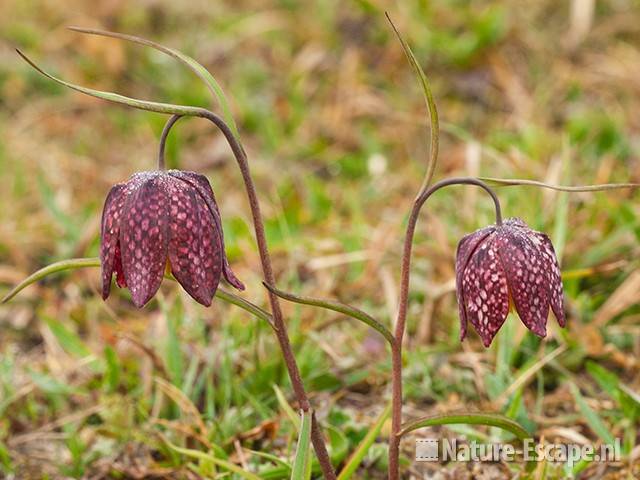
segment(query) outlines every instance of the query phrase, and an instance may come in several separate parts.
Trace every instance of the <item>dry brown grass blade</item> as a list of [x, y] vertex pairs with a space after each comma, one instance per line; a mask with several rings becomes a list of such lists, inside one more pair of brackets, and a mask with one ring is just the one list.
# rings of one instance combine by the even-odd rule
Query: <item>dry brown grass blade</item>
[[196, 406], [191, 401], [180, 389], [159, 377], [155, 377], [154, 380], [160, 390], [178, 405], [178, 406], [183, 413], [191, 416], [198, 427], [201, 433], [205, 438], [209, 438], [209, 433]]
[[597, 326], [602, 326], [619, 314], [628, 308], [635, 304], [640, 303], [640, 269], [631, 273], [596, 312], [594, 316], [593, 324]]
[[551, 352], [533, 364], [521, 375], [500, 395], [496, 401], [496, 404], [500, 405], [510, 398], [512, 394], [520, 388], [528, 383], [535, 375], [539, 371], [546, 365], [552, 361], [558, 356], [566, 351], [568, 346], [562, 345]]

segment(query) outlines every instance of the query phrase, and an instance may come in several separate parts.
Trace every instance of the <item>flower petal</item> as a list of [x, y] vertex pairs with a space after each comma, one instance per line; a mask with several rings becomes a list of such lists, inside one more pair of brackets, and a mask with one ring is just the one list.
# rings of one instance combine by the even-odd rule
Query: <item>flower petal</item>
[[546, 336], [546, 324], [548, 316], [550, 303], [549, 292], [549, 279], [546, 269], [546, 264], [540, 250], [524, 231], [506, 226], [497, 233], [496, 241], [503, 267], [505, 272], [510, 293], [521, 320], [532, 332], [541, 337]]
[[461, 296], [463, 300], [466, 318], [470, 321], [480, 336], [486, 348], [490, 345], [497, 332], [506, 319], [509, 309], [509, 299], [506, 276], [499, 259], [495, 234], [480, 243], [471, 256], [462, 275], [462, 289]]
[[130, 181], [135, 185], [123, 205], [120, 235], [120, 242], [124, 277], [131, 292], [134, 304], [139, 307], [144, 306], [153, 296], [157, 291], [162, 281], [167, 258], [169, 234], [166, 184], [167, 180], [163, 175], [155, 173], [136, 174]]
[[188, 293], [197, 301], [206, 306], [210, 306], [212, 299], [219, 284], [222, 272], [222, 255], [221, 232], [218, 228], [209, 209], [200, 195], [191, 185], [180, 180], [169, 177], [170, 212], [170, 226], [169, 259], [173, 275]]
[[245, 286], [234, 274], [229, 265], [224, 244], [224, 236], [220, 214], [215, 197], [214, 193], [206, 176], [191, 171], [169, 170], [169, 174], [195, 187], [202, 198], [208, 207], [212, 215], [220, 235], [222, 247], [223, 265], [223, 274], [227, 282], [239, 290], [244, 290]]
[[488, 227], [476, 231], [463, 237], [458, 244], [456, 255], [456, 293], [458, 302], [460, 322], [460, 340], [462, 341], [466, 337], [467, 325], [467, 320], [464, 305], [464, 299], [462, 293], [462, 282], [463, 274], [473, 253], [475, 252], [479, 244], [486, 239], [489, 234], [494, 231], [494, 227]]
[[123, 288], [127, 287], [122, 264], [121, 250], [119, 241], [117, 242], [114, 263], [114, 269], [116, 276], [116, 282], [119, 287]]
[[112, 275], [115, 267], [117, 276], [117, 269], [120, 262], [118, 245], [120, 226], [120, 218], [123, 204], [126, 198], [126, 184], [117, 184], [110, 189], [104, 204], [101, 223], [101, 237], [100, 254], [102, 270], [102, 295], [103, 299], [108, 298], [110, 292]]
[[548, 273], [550, 281], [550, 305], [558, 322], [561, 327], [565, 327], [566, 323], [563, 304], [563, 286], [561, 278], [561, 273], [556, 254], [552, 242], [546, 234], [539, 232], [535, 232], [534, 239], [539, 239], [543, 262]]

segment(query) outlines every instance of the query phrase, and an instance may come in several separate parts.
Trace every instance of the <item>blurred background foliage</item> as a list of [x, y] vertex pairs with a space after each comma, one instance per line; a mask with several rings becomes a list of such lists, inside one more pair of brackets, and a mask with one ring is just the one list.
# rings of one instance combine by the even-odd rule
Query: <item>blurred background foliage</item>
[[[302, 294], [335, 298], [364, 308], [388, 324], [395, 315], [402, 235], [407, 213], [421, 180], [428, 151], [427, 117], [418, 84], [383, 14], [387, 9], [430, 77], [441, 118], [441, 155], [435, 178], [458, 175], [535, 179], [560, 184], [640, 182], [640, 2], [633, 0], [587, 0], [526, 2], [452, 0], [383, 2], [378, 0], [159, 1], [2, 0], [0, 11], [0, 294], [40, 266], [68, 257], [97, 256], [101, 205], [110, 186], [135, 172], [155, 168], [157, 141], [166, 117], [107, 104], [58, 87], [23, 63], [12, 49], [20, 47], [52, 73], [78, 83], [135, 97], [217, 108], [198, 79], [166, 55], [137, 46], [67, 31], [65, 25], [102, 28], [147, 37], [193, 56], [213, 73], [228, 95], [257, 182], [280, 287]], [[157, 300], [140, 312], [133, 307], [126, 291], [117, 290], [105, 304], [98, 295], [98, 270], [85, 270], [49, 278], [0, 309], [0, 465], [8, 478], [210, 478], [221, 472], [211, 463], [177, 453], [166, 442], [208, 452], [272, 479], [285, 476], [295, 440], [295, 427], [286, 415], [289, 383], [270, 330], [242, 311], [217, 302], [209, 309], [200, 308], [173, 284], [164, 285]], [[599, 470], [638, 476], [640, 391], [640, 209], [637, 190], [568, 194], [527, 187], [500, 188], [504, 212], [550, 234], [559, 252], [565, 280], [568, 329], [561, 332], [552, 320], [546, 341], [532, 337], [514, 316], [486, 352], [474, 334], [461, 345], [453, 285], [455, 246], [463, 234], [492, 222], [492, 202], [475, 188], [459, 187], [437, 193], [425, 210], [418, 228], [413, 270], [406, 371], [407, 417], [466, 408], [505, 412], [545, 439], [597, 442], [623, 438], [624, 462], [578, 466], [585, 478]], [[329, 436], [336, 465], [355, 448], [387, 404], [390, 367], [383, 339], [336, 314], [288, 304], [285, 309], [304, 379]], [[230, 262], [247, 287], [246, 298], [264, 306], [265, 298], [244, 188], [226, 143], [206, 121], [187, 120], [174, 129], [168, 145], [169, 165], [208, 174], [220, 202]], [[384, 478], [386, 425], [356, 471], [356, 478]], [[459, 427], [437, 433], [495, 438], [496, 431]], [[442, 478], [470, 478], [470, 465], [453, 465]], [[437, 467], [405, 462], [406, 471], [427, 476]], [[484, 465], [489, 474], [509, 476], [518, 466]], [[567, 471], [548, 467], [542, 478], [563, 478]], [[404, 444], [407, 460], [414, 454], [410, 438]]]

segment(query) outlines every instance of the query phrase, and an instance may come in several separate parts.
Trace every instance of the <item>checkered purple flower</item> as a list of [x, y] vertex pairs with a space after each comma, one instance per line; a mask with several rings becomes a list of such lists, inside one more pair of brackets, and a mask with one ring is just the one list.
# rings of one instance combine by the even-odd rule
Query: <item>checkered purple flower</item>
[[243, 290], [244, 286], [233, 274], [226, 257], [220, 215], [211, 186], [205, 176], [187, 171], [170, 170], [135, 173], [127, 182], [114, 185], [108, 195], [103, 209], [101, 231], [102, 294], [104, 300], [109, 296], [112, 276], [115, 271], [117, 284], [130, 290], [134, 304], [141, 308], [155, 295], [162, 281], [167, 265], [176, 279], [196, 301], [206, 306], [210, 305], [222, 276], [234, 287]]
[[522, 321], [533, 333], [541, 337], [546, 336], [546, 325], [550, 307], [561, 327], [566, 326], [563, 308], [563, 290], [559, 266], [552, 243], [545, 234], [532, 230], [520, 219], [512, 218], [504, 221], [502, 225], [494, 225], [481, 229], [462, 238], [458, 246], [456, 258], [456, 286], [461, 326], [461, 341], [465, 338], [469, 320], [480, 336], [484, 345], [488, 347], [505, 320], [512, 304]]

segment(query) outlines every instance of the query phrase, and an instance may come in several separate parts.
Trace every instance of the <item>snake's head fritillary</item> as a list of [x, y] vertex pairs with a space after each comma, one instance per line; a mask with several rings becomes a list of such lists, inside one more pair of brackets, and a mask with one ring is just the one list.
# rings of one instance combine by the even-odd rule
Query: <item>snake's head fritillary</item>
[[176, 279], [195, 300], [209, 307], [222, 276], [234, 287], [243, 290], [244, 286], [233, 274], [226, 257], [220, 215], [212, 189], [207, 178], [194, 172], [171, 170], [135, 173], [127, 182], [114, 185], [106, 198], [102, 216], [101, 235], [102, 295], [105, 300], [109, 296], [113, 272], [119, 287], [129, 287], [134, 304], [138, 307], [144, 306], [155, 294], [160, 287], [167, 264]]
[[484, 345], [488, 348], [507, 316], [512, 303], [522, 321], [534, 334], [542, 337], [546, 336], [546, 325], [550, 307], [561, 327], [566, 326], [563, 308], [563, 290], [559, 266], [552, 243], [546, 234], [530, 229], [521, 219], [511, 218], [498, 225], [486, 227], [463, 237], [458, 245], [456, 259], [456, 288], [461, 326], [461, 340], [465, 339], [468, 320], [480, 335]]

